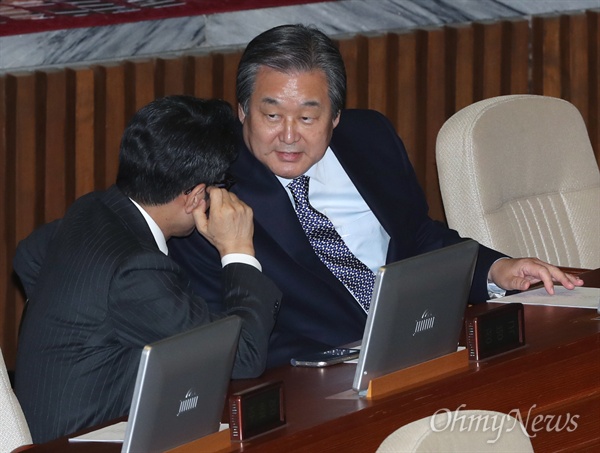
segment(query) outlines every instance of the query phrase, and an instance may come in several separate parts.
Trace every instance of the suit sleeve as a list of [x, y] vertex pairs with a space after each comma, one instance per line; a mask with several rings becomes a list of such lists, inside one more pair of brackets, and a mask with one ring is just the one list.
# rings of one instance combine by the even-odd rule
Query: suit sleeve
[[273, 283], [251, 266], [242, 264], [233, 264], [226, 267], [223, 277], [223, 290], [226, 309], [221, 315], [211, 315], [204, 300], [193, 292], [188, 278], [174, 261], [154, 252], [138, 254], [128, 259], [118, 268], [111, 282], [109, 308], [116, 334], [123, 344], [138, 347], [209, 322], [215, 318], [230, 315], [237, 315], [242, 318], [242, 330], [233, 374], [234, 378], [256, 377], [265, 370], [268, 338], [273, 327], [281, 295]]
[[32, 297], [39, 275], [41, 267], [46, 256], [48, 246], [60, 223], [59, 219], [38, 228], [30, 235], [19, 243], [13, 260], [13, 267], [19, 278], [24, 288], [27, 298]]

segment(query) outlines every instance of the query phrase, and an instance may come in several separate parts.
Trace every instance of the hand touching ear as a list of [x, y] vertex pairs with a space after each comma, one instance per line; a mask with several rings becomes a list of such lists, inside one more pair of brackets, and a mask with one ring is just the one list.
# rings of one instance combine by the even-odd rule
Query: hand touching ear
[[226, 190], [213, 187], [208, 187], [208, 192], [210, 196], [210, 215], [207, 214], [206, 203], [204, 199], [200, 200], [197, 208], [192, 211], [195, 220], [197, 231], [216, 247], [222, 257], [230, 253], [243, 253], [254, 256], [253, 237], [253, 213], [251, 208], [243, 202], [234, 194]]

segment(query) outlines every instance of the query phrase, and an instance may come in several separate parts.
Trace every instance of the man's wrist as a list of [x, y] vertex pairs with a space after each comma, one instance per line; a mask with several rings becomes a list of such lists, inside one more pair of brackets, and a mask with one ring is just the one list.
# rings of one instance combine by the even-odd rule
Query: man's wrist
[[262, 267], [259, 261], [253, 256], [248, 254], [240, 253], [230, 253], [225, 255], [221, 258], [222, 268], [229, 264], [236, 263], [241, 263], [250, 265], [254, 267], [260, 271], [262, 271]]
[[492, 280], [491, 275], [491, 269], [499, 260], [509, 259], [509, 257], [501, 257], [495, 261], [490, 267], [490, 271], [488, 272], [487, 283], [488, 296], [492, 299], [502, 297], [506, 294], [506, 290], [500, 287]]

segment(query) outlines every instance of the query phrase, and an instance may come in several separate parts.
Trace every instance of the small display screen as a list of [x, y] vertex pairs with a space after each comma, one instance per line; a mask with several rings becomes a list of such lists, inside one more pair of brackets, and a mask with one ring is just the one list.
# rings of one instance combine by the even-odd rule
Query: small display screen
[[258, 431], [262, 431], [274, 427], [279, 426], [281, 420], [280, 415], [280, 393], [278, 388], [271, 388], [256, 395], [252, 395], [244, 398], [244, 409], [242, 413], [243, 423], [245, 433], [250, 436]]
[[479, 324], [479, 336], [480, 344], [488, 353], [492, 353], [498, 351], [517, 345], [521, 343], [520, 325], [519, 314], [517, 311], [511, 311], [498, 315], [487, 317], [484, 322]]

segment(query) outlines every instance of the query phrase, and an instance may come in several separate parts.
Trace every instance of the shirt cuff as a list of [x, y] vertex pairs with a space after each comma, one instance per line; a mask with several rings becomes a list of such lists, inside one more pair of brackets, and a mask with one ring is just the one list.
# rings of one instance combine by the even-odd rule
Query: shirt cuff
[[[487, 281], [487, 285], [488, 295], [490, 299], [494, 299], [502, 297], [506, 294], [506, 290], [498, 286], [488, 277]], [[510, 257], [503, 257], [498, 259], [492, 264], [492, 265], [496, 262], [503, 259], [507, 259]]]
[[241, 263], [250, 265], [262, 272], [262, 268], [261, 265], [257, 259], [251, 255], [239, 253], [233, 253], [225, 255], [221, 258], [222, 268], [229, 264], [234, 263]]

